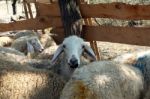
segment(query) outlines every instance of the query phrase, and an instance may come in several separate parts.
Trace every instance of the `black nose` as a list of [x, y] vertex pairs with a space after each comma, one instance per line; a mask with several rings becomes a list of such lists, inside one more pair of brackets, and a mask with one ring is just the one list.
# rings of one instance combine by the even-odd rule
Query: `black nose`
[[73, 58], [71, 59], [69, 64], [71, 68], [77, 68], [79, 64], [78, 65], [78, 60], [75, 58]]
[[43, 49], [39, 50], [40, 53], [45, 49], [41, 48]]

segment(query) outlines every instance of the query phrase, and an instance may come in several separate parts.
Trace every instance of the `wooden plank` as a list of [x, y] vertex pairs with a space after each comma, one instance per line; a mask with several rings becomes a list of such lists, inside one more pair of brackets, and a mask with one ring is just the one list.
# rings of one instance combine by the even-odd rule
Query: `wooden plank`
[[101, 60], [100, 52], [99, 52], [97, 43], [98, 42], [94, 41], [93, 42], [94, 45], [97, 58], [97, 60]]
[[25, 0], [25, 2], [30, 3], [34, 3], [39, 0]]
[[38, 16], [43, 16], [47, 15], [46, 16], [58, 17], [62, 16], [60, 14], [60, 10], [58, 4], [59, 3], [55, 3], [49, 4], [41, 3], [37, 2], [36, 5], [38, 10], [37, 11]]
[[30, 3], [26, 3], [27, 5], [27, 6], [29, 13], [30, 18], [33, 19], [33, 16], [31, 7]]
[[23, 4], [25, 13], [26, 19], [29, 19], [28, 11], [27, 7], [26, 2], [27, 1], [23, 0]]
[[131, 5], [123, 3], [109, 3], [105, 4], [97, 4], [93, 5], [93, 4], [86, 5], [84, 4], [80, 6], [81, 8], [81, 12], [83, 17], [95, 17], [110, 18], [125, 19], [150, 19], [150, 13], [148, 13], [150, 10], [150, 5]]
[[[81, 13], [84, 18], [97, 17], [101, 18], [105, 18], [124, 19], [122, 20], [129, 19], [148, 19], [146, 20], [150, 19], [150, 12], [149, 14], [150, 9], [150, 5], [131, 5], [123, 3], [110, 3], [106, 4], [81, 4], [80, 7]], [[47, 4], [38, 3], [39, 9], [39, 11], [38, 11], [40, 15], [59, 16], [60, 16], [60, 14], [59, 7], [57, 3]], [[51, 9], [53, 10], [50, 10]]]
[[[117, 27], [101, 26], [84, 26], [83, 28], [84, 38], [88, 41], [94, 41], [92, 40], [99, 41], [103, 41], [119, 43], [132, 44], [137, 45], [150, 46], [150, 28], [146, 27]], [[63, 29], [61, 28], [57, 28], [59, 29], [55, 29], [51, 32], [54, 33], [62, 33], [63, 35]], [[61, 36], [60, 38], [62, 39]]]
[[60, 27], [62, 26], [61, 19], [59, 18], [43, 17], [38, 17], [34, 19], [31, 19], [19, 21], [14, 22], [10, 23], [0, 23], [0, 32], [10, 31], [17, 30], [25, 30], [25, 29], [29, 30], [33, 30], [44, 29], [49, 27], [53, 27], [57, 26], [55, 27]]
[[[95, 41], [90, 41], [90, 45], [96, 55], [98, 61], [99, 59], [100, 61], [100, 53], [97, 46], [97, 42]], [[92, 18], [87, 18], [89, 19], [85, 19], [84, 21], [86, 25], [92, 26], [93, 25], [92, 20]]]
[[89, 26], [85, 27], [84, 26], [84, 31], [83, 31], [85, 39], [91, 41], [91, 40], [102, 41], [114, 42], [119, 43], [133, 44], [137, 45], [150, 46], [150, 28], [138, 27], [114, 27], [98, 26], [93, 26], [87, 27]]

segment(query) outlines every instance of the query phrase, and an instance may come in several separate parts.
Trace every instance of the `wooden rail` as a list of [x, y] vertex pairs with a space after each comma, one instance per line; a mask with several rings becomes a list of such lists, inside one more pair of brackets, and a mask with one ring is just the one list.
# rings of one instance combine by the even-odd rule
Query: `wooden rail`
[[[80, 7], [81, 13], [84, 18], [89, 18], [93, 17], [106, 18], [121, 19], [125, 20], [130, 19], [146, 19], [146, 20], [150, 19], [150, 12], [149, 14], [150, 9], [150, 5], [131, 5], [123, 3], [112, 3], [108, 4], [81, 4]], [[60, 16], [60, 14], [59, 7], [57, 3], [47, 4], [37, 3], [37, 5], [39, 8], [38, 14], [42, 16], [45, 15], [52, 16], [57, 17], [55, 16]], [[53, 10], [50, 10], [51, 9]]]
[[[142, 27], [115, 27], [109, 26], [111, 27], [107, 26], [85, 26], [83, 27], [84, 39], [86, 39], [88, 41], [94, 41], [92, 40], [99, 41], [116, 42], [121, 43], [132, 44], [137, 45], [150, 46], [150, 28]], [[61, 42], [62, 41], [64, 36], [63, 35], [63, 28], [56, 28], [51, 31], [53, 33], [59, 33], [59, 35], [57, 35], [57, 38], [59, 38]]]
[[[87, 41], [105, 41], [123, 43], [130, 44], [143, 45], [150, 46], [150, 28], [142, 27], [125, 27], [97, 26], [88, 26], [86, 23], [83, 29], [84, 36]], [[56, 33], [55, 38], [60, 43], [63, 38], [63, 34], [64, 32], [62, 28], [62, 23], [61, 21], [59, 8], [57, 2], [46, 4], [36, 2], [37, 8], [37, 17], [35, 18], [21, 21], [5, 24], [7, 23], [1, 23], [0, 26], [0, 32], [15, 30], [34, 29], [32, 30], [39, 29], [43, 29], [49, 27], [53, 27], [53, 30], [50, 32]], [[150, 9], [150, 5], [132, 5], [121, 3], [100, 4], [86, 4], [84, 3], [80, 5], [81, 13], [84, 19], [92, 17], [97, 17], [122, 19], [124, 20], [127, 19], [146, 19], [146, 20], [150, 19], [150, 12], [149, 14]]]
[[19, 21], [8, 23], [1, 23], [0, 26], [0, 32], [10, 31], [17, 30], [26, 30], [24, 29], [33, 30], [44, 29], [50, 27], [61, 27], [62, 25], [61, 19], [56, 17], [57, 18], [53, 18], [44, 16], [42, 17], [43, 16], [32, 19], [25, 20]]

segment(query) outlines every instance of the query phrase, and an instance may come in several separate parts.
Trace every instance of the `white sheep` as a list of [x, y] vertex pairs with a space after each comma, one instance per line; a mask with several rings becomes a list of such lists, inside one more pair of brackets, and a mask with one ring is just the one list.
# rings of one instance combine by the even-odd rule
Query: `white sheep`
[[47, 48], [52, 46], [56, 46], [56, 44], [53, 39], [50, 35], [50, 33], [44, 33], [46, 34], [41, 34], [40, 39], [41, 43], [44, 48]]
[[144, 79], [144, 90], [143, 94], [144, 94], [148, 91], [150, 91], [150, 90], [148, 90], [149, 85], [150, 87], [150, 50], [146, 50], [148, 51], [139, 51], [131, 53], [127, 53], [122, 55], [115, 58], [114, 61], [121, 63], [127, 64], [137, 68], [142, 72]]
[[37, 57], [34, 58], [38, 59], [48, 59], [52, 58], [52, 56], [58, 47], [59, 46], [53, 46], [46, 48], [40, 53], [39, 54]]
[[26, 56], [24, 54], [17, 50], [13, 48], [9, 47], [0, 47], [0, 53], [8, 53], [22, 56]]
[[14, 38], [12, 39], [17, 39], [21, 37], [27, 36], [31, 36], [29, 37], [33, 36], [37, 36], [39, 39], [43, 47], [46, 48], [51, 46], [56, 45], [54, 41], [50, 35], [50, 33], [47, 33], [43, 34], [39, 31], [40, 32], [36, 32], [29, 30], [23, 30], [25, 31], [21, 31], [11, 35], [10, 33], [10, 36]]
[[[76, 36], [70, 36], [66, 38], [65, 38], [62, 44], [60, 44], [53, 56], [53, 57], [51, 61], [52, 65], [56, 63], [56, 62], [60, 56], [61, 65], [56, 66], [56, 65], [53, 67], [56, 68], [57, 71], [56, 72], [61, 75], [67, 80], [68, 80], [76, 68], [80, 67], [85, 63], [83, 62], [85, 61], [81, 60], [81, 56], [83, 55], [87, 55], [92, 60], [96, 60], [95, 54], [94, 53], [92, 49], [85, 43], [83, 39]], [[60, 55], [63, 54], [62, 56]]]
[[143, 99], [150, 99], [150, 85], [147, 89], [147, 90]]
[[10, 48], [6, 47], [8, 48], [4, 47], [0, 47], [0, 53], [2, 57], [0, 57], [1, 58], [5, 59], [4, 58], [6, 59], [4, 60], [8, 60], [8, 59], [15, 62], [21, 62], [19, 63], [24, 62], [22, 61], [26, 59], [26, 56], [22, 53], [17, 50], [13, 49], [14, 48]]
[[111, 61], [100, 61], [98, 62], [93, 62], [87, 65], [82, 67], [75, 70], [72, 76], [65, 86], [62, 92], [60, 99], [139, 99], [140, 95], [140, 93], [143, 89], [143, 80], [141, 72], [137, 69], [129, 65], [121, 64]]
[[39, 34], [38, 33], [31, 30], [24, 30], [22, 31], [17, 32], [14, 34], [12, 34], [14, 39], [17, 39], [24, 36], [35, 36], [39, 37], [41, 35]]
[[12, 48], [4, 47], [0, 47], [0, 55], [4, 57], [0, 57], [1, 58], [6, 60], [4, 61], [8, 60], [13, 62], [20, 63], [22, 65], [27, 65], [35, 68], [42, 69], [48, 69], [46, 68], [51, 66], [51, 65], [50, 61], [47, 59], [31, 59], [27, 58], [24, 54], [17, 50]]
[[23, 52], [28, 55], [29, 54], [33, 54], [37, 52], [42, 52], [44, 48], [43, 47], [40, 42], [37, 36], [30, 36], [32, 37], [28, 36], [25, 36], [21, 37], [17, 39], [12, 43], [11, 47], [16, 49], [17, 50], [21, 51], [22, 52]]
[[1, 47], [6, 46], [10, 46], [14, 40], [10, 37], [4, 36], [5, 37], [0, 37], [0, 45]]
[[12, 32], [5, 32], [1, 34], [0, 41], [0, 46], [3, 46], [1, 47], [6, 46], [10, 46], [14, 40], [24, 36], [38, 36], [38, 34], [30, 30], [23, 30], [25, 31], [14, 32], [10, 33]]
[[61, 92], [65, 84], [65, 82], [61, 77], [56, 74], [55, 74], [48, 70], [35, 69], [28, 65], [23, 65], [21, 64], [17, 61], [13, 61], [14, 57], [13, 58], [4, 54], [5, 53], [0, 53], [0, 99], [59, 99], [60, 95]]

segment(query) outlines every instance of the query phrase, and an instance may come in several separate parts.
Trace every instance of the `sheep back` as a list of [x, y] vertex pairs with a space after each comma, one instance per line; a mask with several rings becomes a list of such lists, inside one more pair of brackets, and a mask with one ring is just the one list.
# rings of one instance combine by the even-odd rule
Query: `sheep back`
[[103, 61], [99, 62], [94, 62], [83, 67], [75, 70], [72, 77], [69, 82], [65, 85], [65, 87], [62, 92], [60, 99], [138, 99], [140, 95], [140, 92], [143, 88], [143, 80], [141, 72], [137, 69], [131, 66], [116, 63], [114, 62]]
[[11, 47], [16, 49], [17, 50], [18, 50], [22, 52], [27, 53], [27, 41], [29, 41], [33, 39], [34, 38], [38, 38], [35, 36], [30, 36], [32, 37], [28, 36], [23, 36], [25, 37], [21, 37], [17, 39], [12, 43]]
[[24, 36], [38, 36], [38, 34], [37, 33], [30, 30], [24, 30], [26, 31], [21, 31], [17, 33], [14, 35], [14, 39], [17, 39]]
[[32, 68], [29, 66], [22, 66], [21, 64], [11, 61], [0, 58], [0, 63], [1, 61], [0, 68], [0, 99], [59, 99], [60, 95], [61, 92], [65, 83], [65, 82], [62, 78], [55, 74], [51, 72], [50, 71]]

